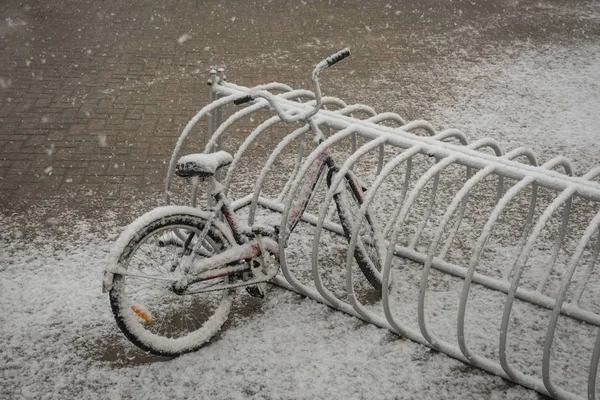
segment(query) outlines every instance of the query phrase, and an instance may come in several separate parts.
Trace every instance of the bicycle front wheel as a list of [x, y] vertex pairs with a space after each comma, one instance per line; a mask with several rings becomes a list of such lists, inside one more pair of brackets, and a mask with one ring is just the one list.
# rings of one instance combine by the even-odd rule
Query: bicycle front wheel
[[[185, 273], [185, 260], [191, 257], [209, 257], [232, 246], [232, 240], [225, 227], [215, 221], [209, 224], [202, 211], [190, 208], [189, 213], [183, 212], [181, 207], [164, 207], [153, 211], [137, 219], [118, 241], [121, 245], [118, 266], [127, 270], [127, 274], [115, 274], [110, 292], [110, 302], [115, 319], [119, 327], [129, 340], [141, 349], [157, 355], [175, 356], [197, 350], [211, 339], [220, 329], [227, 319], [232, 301], [232, 289], [192, 294], [177, 294], [172, 284]], [[201, 283], [206, 287], [231, 282], [227, 277]]]
[[[381, 291], [383, 286], [381, 272], [382, 267], [381, 256], [381, 240], [373, 220], [368, 210], [362, 218], [358, 221], [356, 220], [362, 203], [362, 190], [359, 186], [358, 181], [349, 171], [341, 184], [346, 186], [340, 191], [336, 192], [334, 198], [343, 230], [348, 242], [350, 242], [353, 228], [355, 223], [359, 224], [359, 234], [354, 252], [354, 257], [362, 273], [375, 290]], [[336, 170], [331, 168], [328, 177], [328, 184], [331, 184], [332, 177]]]

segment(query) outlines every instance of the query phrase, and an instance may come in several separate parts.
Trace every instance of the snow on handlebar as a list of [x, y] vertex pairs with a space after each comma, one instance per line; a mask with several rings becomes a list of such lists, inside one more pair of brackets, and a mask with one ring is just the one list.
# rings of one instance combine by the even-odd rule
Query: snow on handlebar
[[319, 70], [319, 71], [329, 67], [342, 60], [350, 55], [350, 50], [346, 48], [334, 54], [317, 64], [316, 69]]
[[242, 97], [234, 100], [233, 103], [236, 105], [240, 105], [249, 102], [253, 100], [253, 97], [249, 95]]

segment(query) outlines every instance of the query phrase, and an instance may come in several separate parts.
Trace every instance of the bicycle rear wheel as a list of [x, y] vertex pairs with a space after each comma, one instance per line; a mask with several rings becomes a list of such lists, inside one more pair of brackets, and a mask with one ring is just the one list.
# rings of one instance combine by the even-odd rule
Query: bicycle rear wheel
[[[184, 253], [184, 243], [179, 238], [186, 238], [188, 249], [193, 248], [193, 257], [207, 257], [221, 252], [233, 244], [221, 223], [213, 222], [207, 227], [207, 219], [197, 210], [189, 208], [195, 215], [181, 212], [181, 207], [166, 207], [158, 212], [154, 210], [135, 221], [133, 229], [127, 229], [118, 242], [123, 244], [118, 259], [118, 265], [133, 275], [115, 274], [109, 296], [113, 314], [119, 327], [129, 340], [143, 350], [162, 356], [175, 356], [196, 350], [209, 341], [220, 329], [227, 319], [232, 301], [232, 289], [185, 295], [177, 294], [173, 289], [173, 282], [182, 276], [182, 262], [192, 256], [190, 251]], [[223, 277], [201, 283], [205, 286], [223, 283]], [[226, 283], [230, 283], [230, 277], [225, 277]]]
[[[362, 202], [362, 190], [359, 185], [357, 180], [353, 175], [349, 171], [341, 184], [345, 187], [335, 192], [334, 198], [343, 230], [348, 242], [350, 242], [353, 228], [355, 223], [359, 223], [360, 227], [359, 234], [354, 252], [354, 257], [362, 273], [375, 290], [381, 291], [383, 286], [381, 273], [382, 265], [382, 254], [380, 253], [383, 248], [379, 234], [372, 218], [368, 210], [360, 221], [356, 221]], [[328, 174], [327, 182], [329, 186], [332, 180], [333, 174], [337, 172], [337, 168], [331, 168]]]

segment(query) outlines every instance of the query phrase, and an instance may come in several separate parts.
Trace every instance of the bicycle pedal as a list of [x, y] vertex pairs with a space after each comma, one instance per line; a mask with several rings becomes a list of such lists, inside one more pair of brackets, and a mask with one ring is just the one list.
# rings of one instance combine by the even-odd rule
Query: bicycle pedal
[[249, 295], [255, 298], [264, 298], [265, 294], [263, 289], [258, 285], [250, 285], [245, 287], [246, 290]]

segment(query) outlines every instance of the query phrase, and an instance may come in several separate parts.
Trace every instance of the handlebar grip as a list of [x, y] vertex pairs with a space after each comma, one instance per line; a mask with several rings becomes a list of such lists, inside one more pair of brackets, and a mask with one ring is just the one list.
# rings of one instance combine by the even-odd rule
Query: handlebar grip
[[326, 62], [329, 67], [349, 56], [350, 56], [350, 50], [346, 48], [332, 55], [325, 60]]
[[334, 54], [322, 61], [317, 64], [316, 67], [315, 71], [318, 72], [323, 70], [329, 67], [342, 60], [350, 55], [350, 50], [346, 48]]
[[233, 101], [234, 104], [236, 105], [240, 105], [251, 101], [254, 100], [251, 95], [248, 95], [241, 98], [239, 98]]

